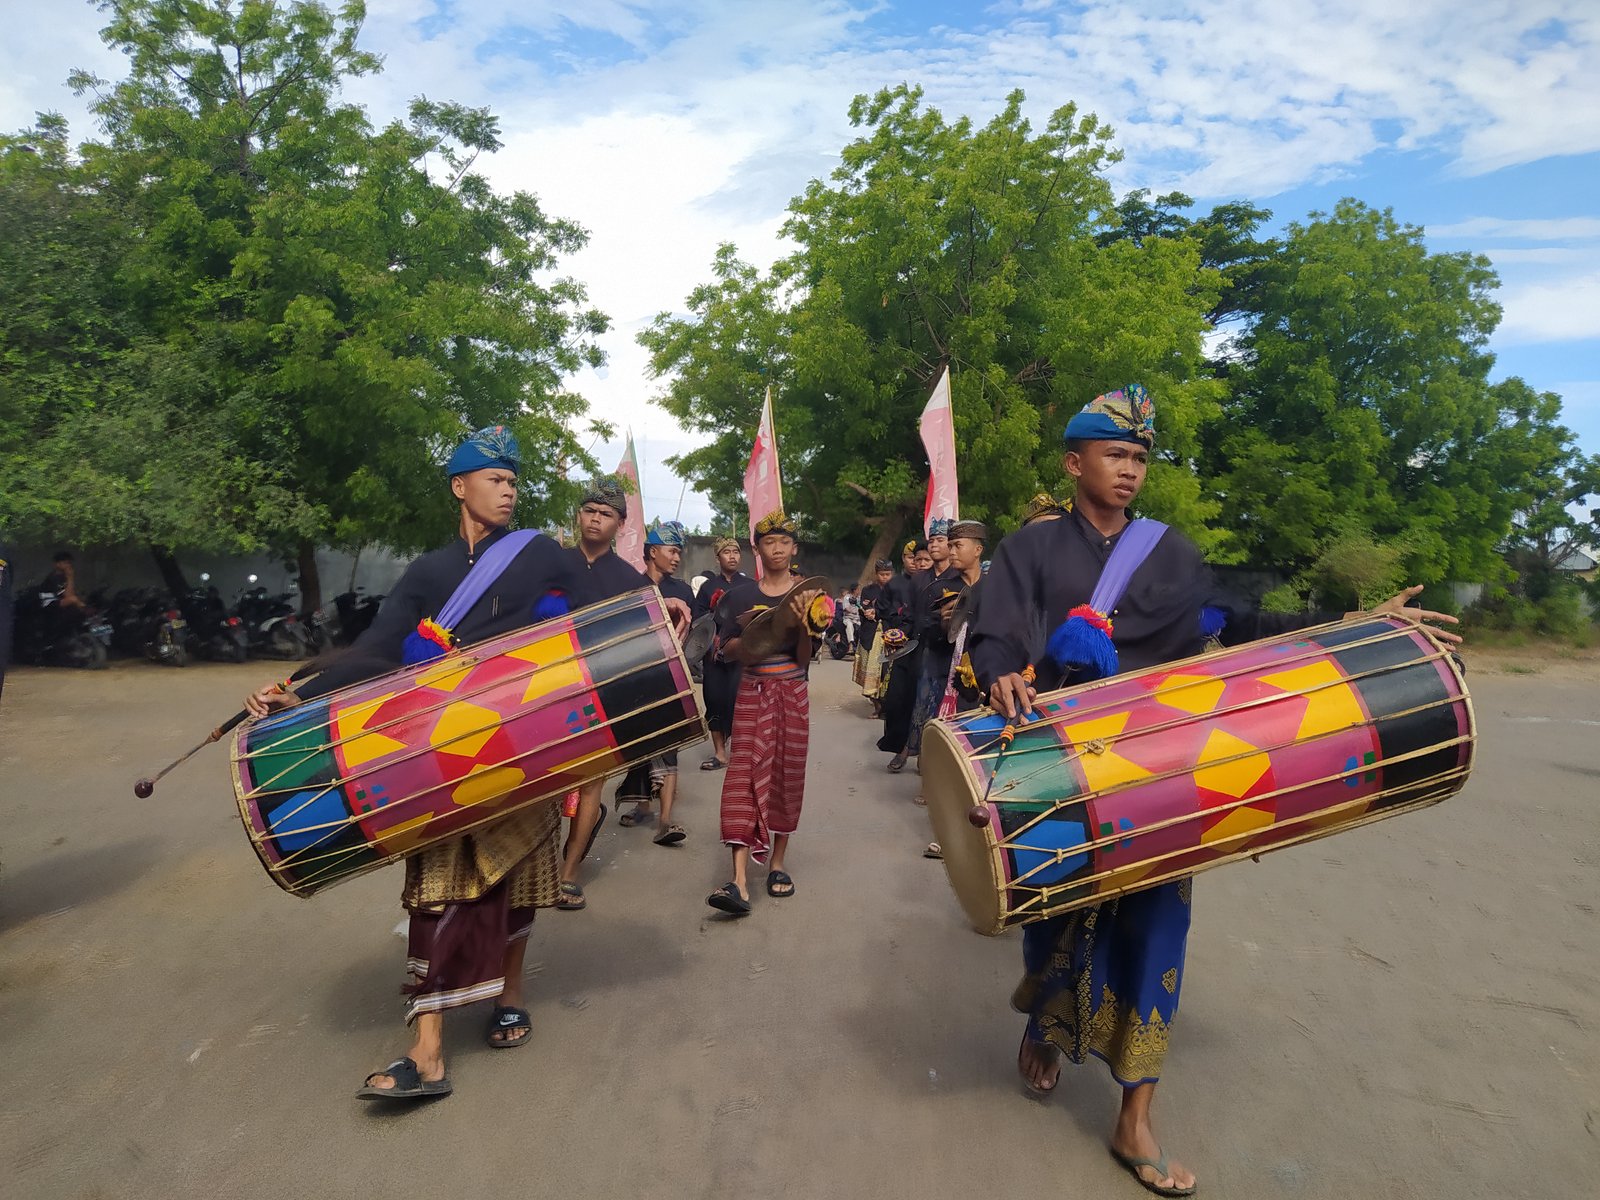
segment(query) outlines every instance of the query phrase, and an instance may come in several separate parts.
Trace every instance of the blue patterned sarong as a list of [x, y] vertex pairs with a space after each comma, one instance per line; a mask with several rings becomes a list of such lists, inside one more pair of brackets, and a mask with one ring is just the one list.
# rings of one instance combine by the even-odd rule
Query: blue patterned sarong
[[1191, 880], [1183, 879], [1123, 896], [1107, 903], [1026, 925], [1023, 930], [1025, 975], [1012, 997], [1012, 1008], [1028, 1016], [1028, 1039], [1055, 1045], [1074, 1063], [1083, 1063], [1090, 1054], [1103, 1060], [1124, 1088], [1157, 1081], [1177, 1010], [1191, 910]]

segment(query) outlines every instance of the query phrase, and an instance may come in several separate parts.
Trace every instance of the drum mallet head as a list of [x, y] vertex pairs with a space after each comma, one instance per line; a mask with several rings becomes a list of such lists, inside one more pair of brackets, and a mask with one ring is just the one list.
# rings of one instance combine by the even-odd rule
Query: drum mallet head
[[147, 778], [141, 778], [136, 783], [134, 787], [134, 792], [137, 797], [142, 799], [150, 797], [153, 793], [155, 786], [154, 780]]
[[991, 821], [991, 809], [985, 804], [975, 804], [968, 809], [967, 818], [970, 824], [977, 828], [983, 828], [989, 825]]

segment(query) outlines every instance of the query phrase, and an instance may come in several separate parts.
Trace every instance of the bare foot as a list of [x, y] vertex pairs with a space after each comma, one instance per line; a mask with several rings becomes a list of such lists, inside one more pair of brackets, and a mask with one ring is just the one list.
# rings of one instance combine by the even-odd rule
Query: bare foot
[[1018, 1068], [1024, 1082], [1031, 1092], [1040, 1096], [1048, 1095], [1058, 1085], [1060, 1073], [1060, 1051], [1050, 1043], [1033, 1041], [1028, 1037], [1025, 1029], [1019, 1050]]
[[[1120, 1120], [1111, 1142], [1113, 1152], [1124, 1158], [1160, 1161], [1163, 1156], [1160, 1146], [1147, 1119], [1134, 1122]], [[1168, 1174], [1163, 1177], [1154, 1166], [1147, 1165], [1131, 1168], [1142, 1182], [1161, 1190], [1182, 1190], [1196, 1188], [1196, 1177], [1180, 1163], [1169, 1160], [1167, 1164]]]

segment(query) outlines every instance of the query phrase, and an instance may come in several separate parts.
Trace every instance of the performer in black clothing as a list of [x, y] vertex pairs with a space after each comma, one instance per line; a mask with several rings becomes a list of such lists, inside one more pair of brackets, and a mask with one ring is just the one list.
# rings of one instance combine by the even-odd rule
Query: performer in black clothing
[[[498, 998], [485, 1035], [491, 1046], [503, 1048], [524, 1044], [532, 1029], [523, 998], [523, 957], [536, 908], [554, 904], [559, 876], [559, 808], [550, 803], [534, 805], [406, 859], [403, 901], [409, 915], [407, 1021], [414, 1024], [414, 1042], [407, 1055], [368, 1077], [358, 1094], [362, 1098], [408, 1100], [449, 1095], [442, 1040], [444, 1011], [485, 999]], [[459, 539], [412, 562], [372, 622], [347, 653], [292, 693], [272, 684], [246, 698], [246, 708], [257, 717], [409, 663], [440, 656], [448, 644], [478, 642], [562, 613], [574, 580], [569, 557], [552, 538], [535, 534], [453, 629], [443, 629], [434, 620], [486, 549], [505, 539], [517, 495], [518, 454], [515, 439], [503, 426], [478, 431], [458, 448], [446, 468], [453, 493], [461, 505]]]
[[[654, 843], [672, 847], [685, 841], [686, 831], [670, 819], [678, 785], [678, 757], [676, 749], [631, 768], [614, 795], [619, 805], [632, 801], [636, 807], [619, 815], [619, 823], [627, 827], [648, 823], [651, 816], [651, 801], [659, 795], [661, 805], [660, 816]], [[656, 521], [647, 527], [645, 543], [645, 574], [665, 598], [678, 600], [687, 607], [694, 605], [694, 596], [689, 586], [675, 576], [681, 562], [685, 533], [683, 525], [676, 521]]]
[[[576, 609], [653, 585], [651, 580], [614, 553], [614, 540], [627, 512], [627, 496], [619, 480], [605, 477], [594, 482], [582, 499], [577, 520], [578, 543], [567, 550], [575, 575], [572, 608]], [[570, 823], [563, 858], [558, 907], [565, 911], [579, 911], [588, 905], [584, 891], [576, 877], [606, 811], [601, 799], [605, 780], [594, 780], [579, 789], [578, 808]], [[669, 610], [675, 604], [682, 603], [667, 599]]]
[[[743, 669], [738, 662], [724, 660], [720, 637], [708, 652], [703, 667], [703, 697], [707, 722], [712, 742], [712, 755], [701, 763], [701, 770], [721, 770], [726, 767], [729, 755], [728, 740], [732, 731], [734, 709]], [[704, 580], [695, 598], [694, 618], [714, 613], [720, 600], [739, 584], [753, 582], [751, 578], [739, 570], [742, 554], [738, 541], [731, 537], [719, 537], [713, 545], [720, 571]]]
[[[888, 681], [881, 708], [885, 730], [877, 743], [879, 750], [894, 755], [886, 769], [891, 773], [899, 773], [907, 762], [903, 751], [908, 737], [920, 674], [922, 647], [918, 641], [913, 650], [903, 654], [887, 667]], [[880, 606], [880, 619], [887, 628], [902, 631], [908, 638], [916, 639], [918, 585], [929, 564], [926, 543], [919, 540], [905, 543], [902, 554], [902, 571], [887, 584]]]
[[927, 546], [933, 565], [920, 579], [916, 597], [915, 633], [921, 646], [921, 659], [916, 693], [902, 758], [919, 755], [922, 727], [937, 709], [950, 669], [951, 644], [945, 635], [938, 604], [945, 595], [959, 593], [961, 572], [950, 562], [948, 538], [952, 520], [935, 517], [929, 524]]
[[[1060, 519], [1032, 524], [1003, 541], [985, 580], [981, 609], [969, 642], [974, 671], [993, 708], [1010, 720], [1030, 713], [1036, 695], [1023, 670], [1033, 665], [1038, 692], [1199, 654], [1207, 631], [1232, 644], [1297, 629], [1339, 614], [1266, 615], [1222, 597], [1196, 547], [1174, 529], [1142, 527], [1158, 539], [1138, 556], [1126, 587], [1107, 613], [1094, 610], [1088, 603], [1132, 519], [1128, 509], [1143, 486], [1154, 435], [1153, 403], [1140, 385], [1098, 397], [1068, 423], [1063, 468], [1077, 480], [1075, 503]], [[1062, 1051], [1074, 1062], [1100, 1056], [1124, 1089], [1110, 1151], [1148, 1189], [1161, 1195], [1189, 1195], [1195, 1190], [1194, 1174], [1164, 1155], [1151, 1126], [1151, 1105], [1179, 1003], [1190, 917], [1190, 879], [1176, 880], [1023, 927], [1024, 976], [1011, 1001], [1026, 1018], [1017, 1068], [1031, 1091], [1043, 1096], [1057, 1085]], [[1400, 612], [1412, 588], [1378, 607], [1379, 612]], [[1442, 615], [1409, 610], [1406, 615], [1436, 619]]]
[[879, 612], [887, 584], [893, 580], [893, 565], [888, 559], [878, 559], [874, 565], [874, 579], [860, 591], [862, 622], [853, 669], [854, 682], [871, 702], [875, 719], [881, 712], [880, 688], [883, 650]]

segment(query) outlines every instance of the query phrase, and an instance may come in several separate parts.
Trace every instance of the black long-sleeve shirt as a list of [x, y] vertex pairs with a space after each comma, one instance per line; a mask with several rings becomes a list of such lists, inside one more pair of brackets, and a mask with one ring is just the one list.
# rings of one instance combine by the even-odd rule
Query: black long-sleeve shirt
[[[312, 698], [401, 666], [404, 641], [424, 618], [435, 618], [484, 551], [507, 534], [503, 528], [491, 533], [470, 550], [464, 538], [414, 559], [385, 598], [376, 617], [346, 653], [311, 680], [295, 689], [302, 699]], [[566, 593], [570, 607], [576, 580], [569, 555], [552, 537], [540, 535], [524, 546], [452, 631], [459, 644], [472, 644], [534, 623], [534, 606], [550, 591]]]
[[698, 592], [694, 595], [693, 615], [697, 618], [708, 613], [712, 613], [720, 599], [737, 585], [753, 581], [751, 577], [740, 571], [736, 571], [730, 578], [719, 573], [712, 575], [703, 580]]
[[[1082, 514], [1074, 510], [1056, 521], [1040, 522], [1017, 531], [1000, 544], [984, 583], [982, 603], [968, 640], [969, 654], [982, 691], [987, 694], [995, 679], [1035, 662], [1040, 692], [1069, 684], [1051, 661], [1041, 659], [1048, 636], [1075, 606], [1087, 603], [1121, 534], [1106, 539]], [[1336, 613], [1269, 614], [1240, 603], [1222, 592], [1195, 545], [1175, 530], [1168, 529], [1134, 574], [1111, 615], [1121, 671], [1138, 670], [1201, 653], [1204, 643], [1199, 623], [1202, 606], [1221, 609], [1226, 620], [1220, 639], [1229, 646], [1335, 619]]]
[[591, 563], [578, 545], [566, 550], [574, 576], [572, 608], [576, 609], [643, 588], [653, 586], [649, 578], [623, 560], [610, 548]]

